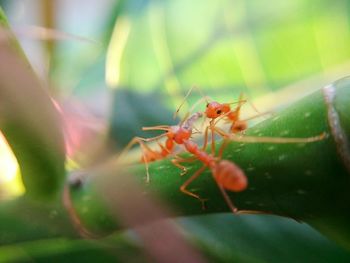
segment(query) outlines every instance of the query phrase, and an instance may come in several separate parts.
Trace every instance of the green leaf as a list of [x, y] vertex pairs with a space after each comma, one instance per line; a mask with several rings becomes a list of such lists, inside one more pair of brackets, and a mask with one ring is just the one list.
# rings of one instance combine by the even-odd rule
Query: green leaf
[[[23, 181], [27, 194], [35, 198], [39, 198], [43, 199], [57, 197], [64, 179], [65, 171], [64, 166], [65, 154], [63, 140], [63, 136], [57, 111], [50, 97], [32, 70], [24, 57], [16, 40], [11, 34], [0, 43], [0, 55], [1, 59], [0, 70], [0, 102], [1, 106], [0, 115], [1, 120], [0, 127], [17, 159], [20, 167]], [[0, 15], [1, 27], [8, 31], [6, 19], [0, 8]]]
[[[161, 123], [167, 123], [171, 125], [175, 125], [176, 120], [173, 119], [171, 111], [164, 104], [165, 97], [157, 93], [145, 94], [140, 94], [134, 91], [126, 89], [118, 89], [113, 92], [114, 101], [110, 121], [110, 137], [114, 139], [119, 147], [125, 146], [134, 136], [140, 136], [142, 137], [156, 135], [160, 132], [148, 132], [142, 131], [142, 127], [159, 125]], [[135, 107], [142, 107], [142, 111], [135, 110]]]
[[[282, 136], [288, 127], [288, 136], [310, 136], [326, 132], [330, 135], [326, 140], [307, 144], [283, 144], [240, 143], [234, 142], [229, 145], [225, 157], [234, 161], [242, 167], [248, 177], [250, 186], [245, 192], [230, 195], [239, 209], [263, 210], [303, 220], [318, 228], [325, 234], [349, 248], [349, 228], [347, 223], [349, 218], [348, 173], [342, 156], [337, 153], [337, 147], [349, 145], [335, 143], [338, 133], [332, 133], [329, 124], [335, 117], [334, 113], [329, 121], [327, 115], [333, 105], [340, 117], [340, 124], [348, 130], [347, 119], [349, 108], [346, 103], [350, 94], [350, 78], [345, 78], [322, 90], [305, 98], [268, 120], [250, 129], [248, 135]], [[346, 261], [349, 255], [305, 225], [301, 225], [293, 220], [264, 215], [254, 215], [235, 216], [228, 214], [209, 217], [199, 217], [193, 220], [189, 217], [182, 221], [190, 239], [198, 246], [205, 255], [218, 261], [226, 262], [231, 260], [242, 261], [270, 262], [276, 260], [304, 261], [312, 260], [324, 262], [331, 258]], [[106, 235], [122, 228], [120, 218], [114, 218], [105, 198], [111, 196], [120, 196], [121, 193], [130, 191], [120, 178], [123, 171], [106, 170], [102, 172], [94, 171], [94, 175], [85, 179], [80, 186], [71, 187], [72, 203], [84, 227], [95, 234]], [[227, 212], [228, 209], [209, 172], [203, 174], [193, 185], [202, 197], [208, 198], [207, 209], [203, 211], [198, 201], [181, 193], [178, 188], [189, 175], [180, 178], [178, 169], [171, 165], [168, 159], [150, 165], [151, 181], [144, 194], [151, 193], [158, 195], [176, 210], [177, 215], [189, 215]], [[7, 206], [3, 204], [0, 208], [1, 221], [5, 220], [9, 221], [20, 214], [25, 206], [32, 219], [19, 217], [19, 223], [7, 231], [15, 237], [12, 241], [31, 240], [39, 237], [72, 236], [76, 234], [67, 221], [67, 214], [60, 210], [61, 205], [44, 208], [40, 205], [36, 206], [32, 201], [19, 200], [17, 204]], [[27, 226], [26, 221], [37, 222], [44, 233], [54, 226], [55, 231], [44, 234], [33, 232], [23, 238]], [[136, 176], [144, 184], [145, 171], [143, 166], [128, 167], [128, 172]], [[335, 86], [335, 95], [333, 103], [325, 103], [325, 90], [331, 91]], [[50, 228], [50, 211], [56, 209], [55, 215]], [[189, 165], [190, 174], [198, 168], [198, 164]], [[70, 253], [68, 249], [61, 254]], [[56, 222], [62, 222], [62, 228]], [[3, 242], [6, 243], [6, 232]], [[129, 202], [126, 198], [121, 202]]]
[[62, 238], [48, 239], [44, 239], [28, 242], [9, 245], [0, 247], [0, 262], [70, 262], [74, 261], [81, 262], [131, 262], [144, 262], [145, 257], [141, 251], [136, 249], [124, 236], [97, 241], [95, 240], [78, 240]]
[[[349, 173], [345, 166], [344, 156], [338, 155], [339, 147], [349, 147], [335, 141], [337, 134], [333, 134], [329, 125], [328, 113], [334, 104], [338, 115], [347, 117], [350, 111], [347, 101], [350, 95], [350, 78], [345, 78], [333, 84], [336, 89], [335, 98], [333, 104], [326, 104], [324, 97], [325, 88], [305, 98], [274, 116], [250, 129], [246, 134], [252, 136], [293, 137], [303, 137], [316, 136], [326, 132], [329, 136], [321, 141], [303, 144], [247, 143], [233, 142], [227, 147], [224, 158], [234, 161], [243, 169], [249, 180], [249, 187], [241, 193], [229, 194], [239, 209], [248, 210], [265, 211], [305, 221], [317, 227], [326, 234], [340, 242], [345, 246], [349, 247], [349, 237], [350, 230], [348, 226], [350, 197], [347, 190], [349, 186]], [[178, 190], [184, 181], [199, 168], [199, 164], [188, 165], [189, 170], [188, 175], [183, 177], [179, 176], [180, 171], [167, 160], [150, 164], [151, 183], [147, 185], [146, 192], [155, 193], [172, 206], [181, 215], [188, 215], [224, 212], [228, 209], [209, 171], [206, 172], [193, 183], [190, 188], [197, 189], [197, 193], [204, 198], [208, 198], [207, 209], [203, 211], [198, 200], [183, 194]], [[72, 189], [74, 202], [83, 220], [89, 228], [108, 233], [114, 227], [112, 223], [104, 224], [98, 224], [96, 220], [102, 217], [101, 212], [104, 208], [98, 202], [91, 205], [83, 201], [86, 196], [91, 200], [100, 200], [101, 192], [107, 191], [104, 187], [96, 189], [96, 183], [104, 185], [115, 185], [115, 192], [126, 190], [117, 188], [118, 184], [114, 179], [102, 175], [92, 177], [81, 189]], [[145, 172], [143, 164], [128, 169], [128, 172], [140, 178], [142, 184], [145, 184]], [[104, 222], [114, 222], [106, 212]], [[347, 127], [346, 118], [342, 117], [340, 125]]]
[[[199, 216], [174, 220], [172, 221], [180, 226], [186, 234], [187, 245], [199, 250], [208, 260], [218, 262], [310, 262], [345, 262], [350, 259], [350, 254], [322, 236], [307, 225], [298, 223], [292, 220], [271, 216], [264, 216], [245, 215], [237, 217], [230, 214], [219, 214], [217, 215]], [[35, 241], [15, 243], [0, 247], [0, 262], [18, 261], [53, 262], [59, 262], [76, 259], [80, 262], [94, 262], [98, 260], [114, 260], [144, 262], [146, 258], [143, 251], [148, 240], [136, 239], [134, 230], [130, 230], [116, 233], [111, 236], [97, 240], [81, 240], [61, 238], [41, 239]], [[157, 221], [155, 223], [143, 226], [147, 232], [157, 228]], [[169, 247], [169, 258], [173, 257], [176, 252]]]
[[350, 254], [331, 241], [328, 240], [309, 226], [305, 224], [301, 224], [293, 220], [274, 216], [268, 216], [246, 215], [234, 216], [231, 214], [216, 214], [212, 215], [190, 217], [179, 220], [180, 224], [188, 234], [191, 240], [200, 248], [203, 253], [216, 262], [344, 262], [349, 260]]
[[0, 202], [0, 221], [2, 226], [0, 238], [0, 245], [22, 242], [39, 239], [51, 238], [60, 236], [71, 237], [78, 237], [78, 234], [72, 226], [66, 211], [59, 202], [55, 203], [50, 203], [38, 202], [26, 197], [21, 197], [14, 200], [4, 201]]

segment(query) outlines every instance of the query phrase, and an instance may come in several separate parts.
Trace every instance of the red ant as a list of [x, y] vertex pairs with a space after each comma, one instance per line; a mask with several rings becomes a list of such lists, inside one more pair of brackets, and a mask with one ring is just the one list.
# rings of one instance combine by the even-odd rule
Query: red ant
[[[235, 213], [238, 211], [233, 204], [227, 195], [225, 189], [230, 191], [239, 192], [245, 190], [247, 186], [247, 179], [243, 171], [236, 165], [232, 162], [227, 160], [221, 160], [221, 156], [215, 157], [206, 153], [205, 151], [199, 149], [197, 144], [190, 140], [194, 123], [197, 120], [204, 114], [196, 112], [177, 126], [165, 126], [144, 127], [143, 130], [163, 130], [167, 132], [165, 133], [153, 138], [146, 138], [136, 137], [127, 145], [119, 156], [120, 156], [131, 148], [135, 143], [139, 143], [143, 151], [143, 155], [142, 160], [145, 162], [147, 174], [147, 182], [149, 182], [148, 162], [158, 160], [164, 158], [173, 152], [175, 144], [183, 145], [188, 152], [192, 154], [194, 158], [185, 159], [179, 158], [172, 161], [174, 165], [183, 170], [182, 174], [186, 173], [186, 168], [177, 162], [188, 162], [194, 160], [200, 160], [204, 165], [179, 188], [182, 192], [199, 200], [202, 202], [202, 207], [204, 207], [204, 199], [186, 189], [190, 183], [200, 176], [207, 166], [212, 172], [212, 174], [220, 189], [223, 194], [225, 199], [231, 210]], [[165, 145], [160, 144], [162, 150], [158, 152], [151, 149], [144, 142], [154, 141], [166, 136], [167, 138]]]
[[[203, 112], [207, 119], [209, 119], [209, 125], [206, 127], [204, 135], [204, 143], [202, 149], [206, 149], [207, 144], [208, 140], [208, 132], [210, 128], [211, 134], [211, 151], [213, 155], [215, 152], [215, 127], [218, 121], [224, 118], [227, 122], [231, 123], [230, 129], [229, 129], [231, 133], [237, 133], [245, 131], [248, 128], [247, 121], [253, 118], [258, 117], [268, 113], [260, 114], [245, 120], [241, 120], [240, 117], [241, 107], [248, 101], [245, 99], [243, 99], [243, 94], [241, 93], [238, 101], [230, 103], [220, 103], [215, 101], [209, 102], [208, 97], [203, 95], [200, 89], [194, 86], [188, 91], [183, 101], [175, 113], [174, 118], [184, 103], [185, 101], [195, 87], [202, 94], [202, 98], [195, 103], [190, 110], [190, 112], [201, 102], [204, 100], [206, 101], [206, 108], [204, 112]], [[234, 109], [231, 109], [231, 104], [238, 104]], [[258, 111], [257, 110], [253, 105], [254, 110]]]
[[[158, 136], [151, 138], [134, 137], [127, 145], [123, 150], [119, 156], [121, 156], [131, 148], [134, 144], [138, 143], [143, 151], [142, 160], [145, 164], [146, 168], [146, 181], [149, 182], [150, 180], [148, 164], [150, 162], [163, 159], [173, 153], [175, 148], [175, 144], [181, 145], [186, 141], [190, 139], [193, 133], [193, 128], [194, 122], [204, 115], [201, 113], [193, 113], [190, 117], [183, 121], [178, 125], [170, 126], [164, 125], [149, 127], [143, 127], [142, 130], [161, 130], [166, 132]], [[157, 141], [161, 149], [159, 152], [150, 148], [145, 142]], [[178, 163], [178, 161], [191, 161], [189, 160], [178, 157], [172, 161], [174, 165], [182, 169], [185, 174], [186, 168]], [[164, 145], [157, 140], [163, 137], [167, 137]]]
[[239, 167], [234, 163], [228, 160], [221, 160], [221, 155], [215, 157], [198, 148], [198, 145], [193, 142], [189, 140], [184, 141], [184, 145], [187, 151], [194, 155], [197, 159], [203, 163], [203, 166], [198, 170], [188, 179], [185, 182], [180, 188], [182, 192], [197, 199], [201, 201], [202, 205], [202, 208], [205, 208], [204, 203], [205, 199], [200, 198], [199, 195], [193, 193], [187, 190], [188, 185], [200, 176], [207, 167], [211, 170], [213, 177], [219, 188], [226, 202], [233, 213], [237, 213], [238, 211], [225, 191], [225, 190], [229, 190], [235, 192], [240, 192], [246, 189], [248, 184], [247, 178], [245, 174], [240, 167]]
[[[214, 101], [209, 102], [208, 97], [203, 95], [201, 91], [195, 86], [193, 86], [186, 95], [183, 101], [177, 110], [174, 116], [178, 113], [181, 107], [194, 88], [197, 88], [202, 95], [202, 98], [197, 101], [192, 107], [190, 111], [194, 109], [198, 104], [204, 100], [207, 102], [204, 114], [210, 120], [208, 125], [205, 130], [204, 137], [204, 141], [202, 149], [205, 150], [208, 142], [208, 131], [211, 130], [211, 151], [213, 155], [215, 152], [215, 133], [221, 136], [225, 139], [219, 151], [219, 155], [221, 155], [229, 140], [251, 143], [306, 143], [318, 141], [324, 139], [326, 136], [325, 132], [317, 136], [305, 138], [294, 138], [272, 137], [237, 136], [237, 134], [245, 131], [248, 127], [247, 121], [270, 113], [269, 112], [261, 113], [244, 120], [240, 119], [241, 106], [248, 101], [243, 98], [242, 92], [238, 101], [231, 103], [221, 103]], [[229, 132], [225, 132], [216, 125], [222, 118], [231, 123]], [[239, 104], [233, 109], [231, 109], [231, 104]], [[257, 111], [255, 107], [251, 104], [255, 111]]]

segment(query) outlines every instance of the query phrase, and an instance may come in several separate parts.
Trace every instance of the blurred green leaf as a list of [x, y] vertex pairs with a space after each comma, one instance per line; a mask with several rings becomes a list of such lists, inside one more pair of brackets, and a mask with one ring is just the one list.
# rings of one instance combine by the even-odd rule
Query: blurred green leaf
[[[161, 2], [157, 1], [152, 2], [136, 16], [130, 16], [132, 27], [123, 57], [121, 68], [121, 85], [134, 87], [138, 90], [149, 90], [153, 88], [160, 88], [175, 92], [195, 84], [205, 87], [236, 87], [249, 86], [250, 92], [256, 96], [277, 89], [306, 77], [326, 71], [332, 67], [348, 61], [350, 54], [349, 42], [350, 36], [347, 25], [349, 3], [345, 1], [318, 1], [317, 5], [306, 1], [285, 1], [276, 5], [269, 5], [269, 1], [218, 1], [214, 3], [209, 1], [180, 1]], [[130, 15], [126, 11], [125, 16]]]
[[214, 262], [347, 262], [350, 258], [350, 254], [332, 242], [328, 240], [306, 224], [301, 224], [293, 220], [274, 216], [262, 216], [246, 215], [234, 216], [231, 214], [218, 214], [216, 215], [199, 216], [180, 219], [180, 224], [188, 231], [190, 239], [201, 248], [204, 254], [208, 255]]
[[2, 62], [0, 65], [0, 99], [1, 109], [0, 113], [1, 119], [0, 128], [16, 157], [20, 166], [22, 178], [28, 195], [42, 200], [51, 199], [57, 197], [64, 179], [65, 173], [64, 162], [65, 158], [65, 154], [62, 131], [60, 125], [58, 113], [50, 97], [43, 88], [42, 84], [37, 77], [26, 60], [17, 41], [13, 36], [8, 27], [1, 7], [0, 12], [1, 29], [5, 30], [9, 34], [5, 34], [0, 46], [0, 55]]
[[142, 252], [133, 245], [123, 236], [96, 241], [97, 240], [73, 240], [63, 238], [49, 239], [45, 239], [23, 243], [16, 244], [0, 247], [0, 262], [72, 262], [145, 262], [145, 257]]
[[[322, 236], [307, 225], [298, 223], [292, 220], [273, 216], [256, 216], [250, 215], [234, 216], [230, 214], [220, 214], [216, 215], [200, 216], [181, 219], [173, 221], [182, 227], [190, 244], [201, 251], [209, 261], [222, 262], [311, 262], [347, 262], [350, 258], [350, 254]], [[80, 262], [93, 262], [97, 260], [139, 262], [147, 261], [142, 251], [144, 241], [136, 239], [133, 230], [127, 230], [99, 240], [78, 240], [61, 238], [43, 239], [35, 241], [18, 243], [0, 247], [0, 262], [28, 261], [43, 262], [61, 262], [65, 260], [71, 261], [76, 259]], [[143, 226], [143, 228], [158, 227], [156, 222], [150, 225]]]
[[[162, 103], [164, 100], [164, 95], [156, 93], [146, 94], [140, 94], [134, 91], [126, 89], [118, 89], [113, 92], [114, 101], [112, 111], [112, 117], [110, 120], [110, 131], [111, 137], [115, 139], [118, 146], [126, 145], [135, 135], [143, 137], [155, 136], [158, 132], [148, 132], [142, 131], [142, 127], [151, 126], [155, 126], [164, 123], [171, 125], [175, 125], [176, 120], [173, 119], [171, 111]], [[134, 110], [141, 107], [143, 111]]]

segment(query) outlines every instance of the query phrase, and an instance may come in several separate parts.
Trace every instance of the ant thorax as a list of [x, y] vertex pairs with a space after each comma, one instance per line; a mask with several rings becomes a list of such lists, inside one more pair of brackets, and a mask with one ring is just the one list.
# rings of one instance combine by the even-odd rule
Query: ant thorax
[[182, 144], [191, 137], [192, 131], [192, 129], [188, 129], [184, 127], [177, 125], [175, 126], [171, 126], [167, 134], [167, 136], [168, 138], [173, 140], [178, 144]]

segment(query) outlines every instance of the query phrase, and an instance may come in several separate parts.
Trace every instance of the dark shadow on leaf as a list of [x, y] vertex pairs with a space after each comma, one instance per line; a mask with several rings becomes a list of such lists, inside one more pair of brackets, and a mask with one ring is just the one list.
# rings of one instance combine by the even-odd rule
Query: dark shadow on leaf
[[143, 126], [168, 125], [172, 125], [178, 122], [172, 118], [173, 112], [167, 108], [163, 102], [166, 98], [161, 95], [156, 93], [141, 93], [125, 89], [119, 89], [114, 92], [113, 97], [114, 102], [111, 110], [110, 129], [109, 134], [112, 140], [113, 140], [117, 143], [118, 147], [122, 147], [128, 143], [134, 136], [151, 137], [160, 133], [148, 131], [146, 132], [141, 131]]

